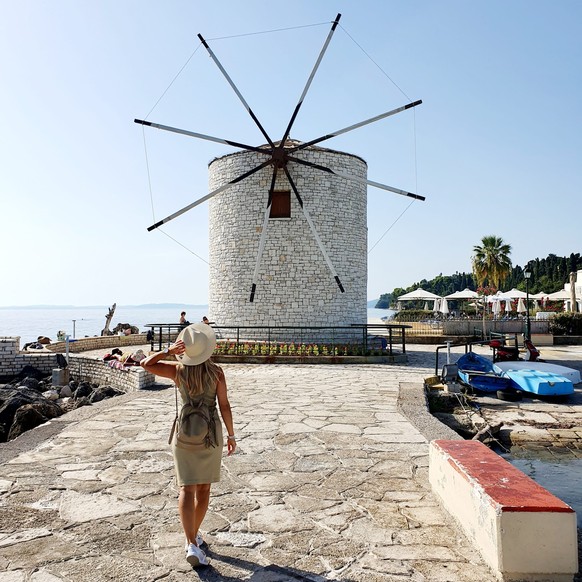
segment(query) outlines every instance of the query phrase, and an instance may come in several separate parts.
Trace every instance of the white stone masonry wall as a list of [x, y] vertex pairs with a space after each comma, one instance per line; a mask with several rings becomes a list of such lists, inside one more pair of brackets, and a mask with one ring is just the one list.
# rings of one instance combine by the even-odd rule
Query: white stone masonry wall
[[[209, 289], [209, 317], [220, 325], [303, 325], [340, 326], [366, 322], [367, 280], [367, 193], [365, 184], [357, 184], [312, 168], [290, 163], [288, 168], [346, 292], [341, 293], [327, 265], [284, 173], [279, 171], [275, 190], [291, 190], [291, 219], [269, 219], [266, 243], [260, 268], [254, 304], [249, 302], [252, 281], [273, 169], [268, 167], [217, 195], [209, 203], [210, 282]], [[214, 160], [209, 167], [211, 191], [265, 161], [266, 157], [254, 152], [239, 152]], [[366, 164], [361, 158], [340, 152], [311, 147], [294, 155], [344, 173], [366, 179]]]

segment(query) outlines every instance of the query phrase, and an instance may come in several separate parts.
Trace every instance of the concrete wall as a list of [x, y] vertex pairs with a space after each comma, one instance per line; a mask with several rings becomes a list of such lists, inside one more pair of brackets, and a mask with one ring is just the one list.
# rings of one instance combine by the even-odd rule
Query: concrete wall
[[[475, 329], [482, 330], [483, 324], [482, 319], [474, 319], [466, 320], [462, 319], [456, 320], [446, 320], [442, 322], [443, 330], [443, 335], [451, 335], [468, 336], [472, 335]], [[491, 331], [498, 333], [524, 333], [525, 329], [525, 320], [486, 320], [485, 323], [487, 334]], [[545, 334], [549, 333], [549, 321], [537, 320], [532, 318], [530, 321], [531, 334]]]
[[429, 480], [434, 493], [438, 496], [444, 507], [457, 521], [491, 568], [505, 581], [556, 582], [570, 582], [578, 569], [576, 514], [570, 507], [496, 454], [483, 444], [476, 441], [436, 440], [431, 442], [429, 453]]
[[[290, 163], [289, 170], [345, 290], [341, 293], [327, 265], [284, 173], [279, 171], [275, 190], [291, 190], [291, 218], [269, 220], [265, 247], [260, 267], [254, 302], [250, 304], [249, 299], [273, 168], [266, 168], [222, 192], [209, 201], [209, 248], [210, 256], [209, 317], [221, 325], [347, 325], [367, 322], [367, 195], [366, 184], [356, 184], [311, 168]], [[253, 152], [240, 152], [216, 159], [209, 166], [210, 191], [215, 189], [265, 161], [267, 157]], [[297, 153], [297, 157], [365, 179], [367, 164], [359, 157], [320, 148], [312, 147]]]

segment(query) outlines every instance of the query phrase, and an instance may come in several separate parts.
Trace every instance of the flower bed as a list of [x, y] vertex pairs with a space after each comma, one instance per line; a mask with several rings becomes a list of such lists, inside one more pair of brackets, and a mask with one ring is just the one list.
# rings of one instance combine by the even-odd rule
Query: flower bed
[[254, 342], [234, 342], [226, 340], [218, 342], [214, 353], [215, 357], [220, 355], [229, 356], [271, 356], [308, 358], [313, 357], [348, 357], [355, 356], [359, 357], [382, 356], [387, 355], [386, 350], [371, 348], [365, 350], [361, 344], [345, 344], [339, 345], [335, 344], [309, 344]]

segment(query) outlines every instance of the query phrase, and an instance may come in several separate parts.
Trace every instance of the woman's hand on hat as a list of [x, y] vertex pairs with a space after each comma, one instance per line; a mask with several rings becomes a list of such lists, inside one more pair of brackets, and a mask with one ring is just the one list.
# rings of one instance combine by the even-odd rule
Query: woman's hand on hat
[[184, 343], [182, 340], [178, 340], [170, 347], [169, 352], [170, 354], [175, 355], [181, 355], [184, 353], [186, 348]]

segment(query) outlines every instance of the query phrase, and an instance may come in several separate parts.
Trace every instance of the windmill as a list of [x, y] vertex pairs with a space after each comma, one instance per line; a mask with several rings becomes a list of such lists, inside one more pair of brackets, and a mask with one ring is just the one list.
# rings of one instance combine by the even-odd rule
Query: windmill
[[188, 205], [148, 227], [148, 231], [154, 230], [187, 212], [195, 207], [268, 167], [272, 167], [272, 174], [268, 191], [256, 260], [251, 282], [249, 302], [254, 302], [262, 257], [264, 252], [275, 187], [278, 175], [283, 174], [287, 179], [316, 243], [331, 274], [341, 293], [346, 291], [312, 219], [305, 205], [297, 184], [289, 170], [289, 166], [296, 165], [306, 166], [321, 172], [333, 175], [345, 180], [371, 186], [414, 199], [424, 201], [426, 197], [341, 171], [298, 157], [301, 152], [324, 141], [410, 109], [421, 104], [421, 100], [414, 101], [360, 122], [334, 131], [306, 142], [296, 142], [289, 139], [291, 130], [340, 20], [342, 14], [337, 14], [282, 137], [279, 141], [273, 141], [247, 102], [202, 35], [198, 33], [198, 38], [249, 114], [266, 140], [267, 145], [255, 146], [135, 118], [135, 123], [183, 135], [227, 145], [264, 156], [264, 161], [230, 180]]

